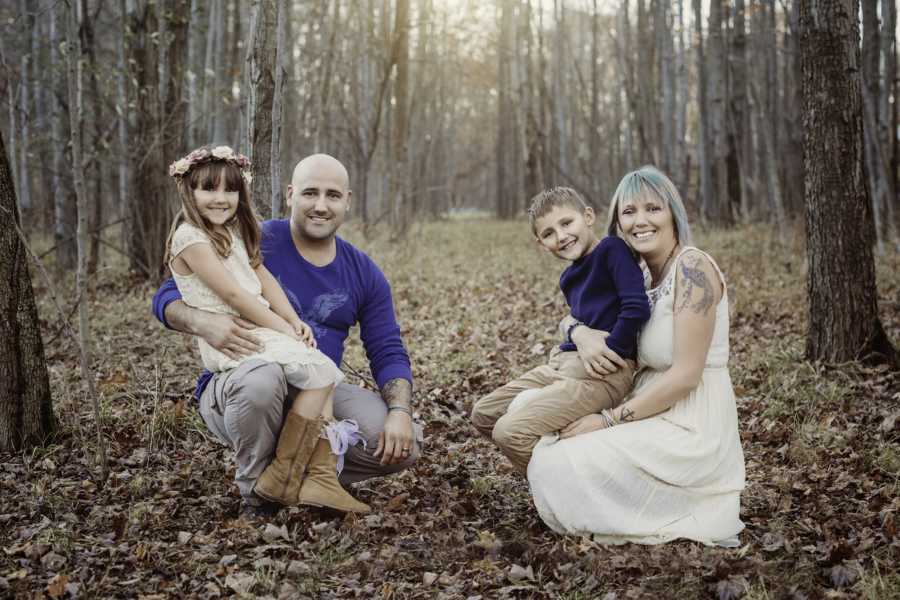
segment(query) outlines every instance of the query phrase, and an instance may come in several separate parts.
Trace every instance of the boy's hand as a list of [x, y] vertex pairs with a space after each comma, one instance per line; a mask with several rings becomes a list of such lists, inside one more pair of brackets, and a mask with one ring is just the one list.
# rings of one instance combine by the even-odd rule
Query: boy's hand
[[570, 341], [567, 337], [568, 330], [570, 326], [576, 322], [576, 319], [570, 314], [568, 314], [562, 318], [558, 326], [558, 333], [560, 338], [564, 343]]
[[575, 344], [580, 358], [588, 375], [599, 379], [616, 371], [620, 368], [626, 366], [626, 362], [614, 351], [607, 346], [605, 340], [609, 332], [594, 330], [586, 326], [579, 326], [572, 331], [572, 340]]
[[564, 439], [606, 428], [606, 424], [603, 418], [597, 414], [589, 414], [569, 424], [559, 432], [560, 439]]

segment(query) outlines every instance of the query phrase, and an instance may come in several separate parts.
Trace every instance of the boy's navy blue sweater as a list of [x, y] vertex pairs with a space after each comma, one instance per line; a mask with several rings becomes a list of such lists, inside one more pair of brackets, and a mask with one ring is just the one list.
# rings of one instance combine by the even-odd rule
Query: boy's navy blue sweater
[[[591, 328], [611, 332], [605, 343], [622, 358], [636, 359], [637, 349], [637, 337], [641, 328], [650, 316], [649, 300], [645, 291], [643, 274], [628, 246], [621, 238], [610, 236], [605, 238], [589, 253], [573, 262], [560, 276], [560, 287], [575, 318]], [[574, 343], [566, 342], [559, 347], [564, 351], [572, 351], [577, 349]]]

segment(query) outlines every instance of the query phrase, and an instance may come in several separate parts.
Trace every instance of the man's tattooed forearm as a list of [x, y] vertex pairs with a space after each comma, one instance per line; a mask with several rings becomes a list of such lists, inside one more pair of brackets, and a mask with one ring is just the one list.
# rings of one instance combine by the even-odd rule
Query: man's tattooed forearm
[[619, 419], [620, 422], [629, 422], [634, 420], [635, 414], [634, 410], [626, 405], [622, 407]]
[[[713, 304], [715, 295], [704, 270], [700, 266], [702, 260], [698, 257], [689, 265], [686, 260], [681, 263], [681, 272], [683, 279], [684, 288], [682, 292], [681, 303], [674, 309], [676, 314], [687, 307], [691, 308], [697, 315], [705, 315]], [[692, 300], [694, 295], [695, 287], [702, 291], [702, 297], [694, 303]]]
[[395, 402], [407, 405], [411, 402], [411, 385], [408, 380], [401, 378], [396, 378], [385, 383], [381, 390], [383, 400], [389, 405]]

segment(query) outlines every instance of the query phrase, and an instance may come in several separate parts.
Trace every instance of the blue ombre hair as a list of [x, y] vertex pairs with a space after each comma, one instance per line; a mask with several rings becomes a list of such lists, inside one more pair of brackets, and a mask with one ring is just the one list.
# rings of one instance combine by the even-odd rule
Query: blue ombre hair
[[609, 208], [606, 229], [608, 235], [612, 236], [621, 237], [618, 216], [618, 208], [621, 203], [633, 201], [649, 195], [664, 203], [670, 210], [673, 216], [674, 228], [676, 239], [682, 246], [692, 246], [692, 237], [685, 207], [680, 195], [672, 181], [662, 171], [651, 165], [646, 165], [638, 169], [627, 173], [619, 183], [612, 198]]

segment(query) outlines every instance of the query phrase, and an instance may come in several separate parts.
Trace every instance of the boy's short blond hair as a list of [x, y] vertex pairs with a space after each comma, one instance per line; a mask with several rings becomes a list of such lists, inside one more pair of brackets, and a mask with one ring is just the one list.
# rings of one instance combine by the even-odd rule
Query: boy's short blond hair
[[536, 224], [536, 220], [550, 213], [554, 208], [567, 206], [584, 213], [588, 207], [582, 196], [574, 189], [567, 187], [554, 187], [543, 191], [534, 196], [531, 201], [531, 205], [528, 210], [529, 222], [531, 226], [533, 234], [537, 237]]

